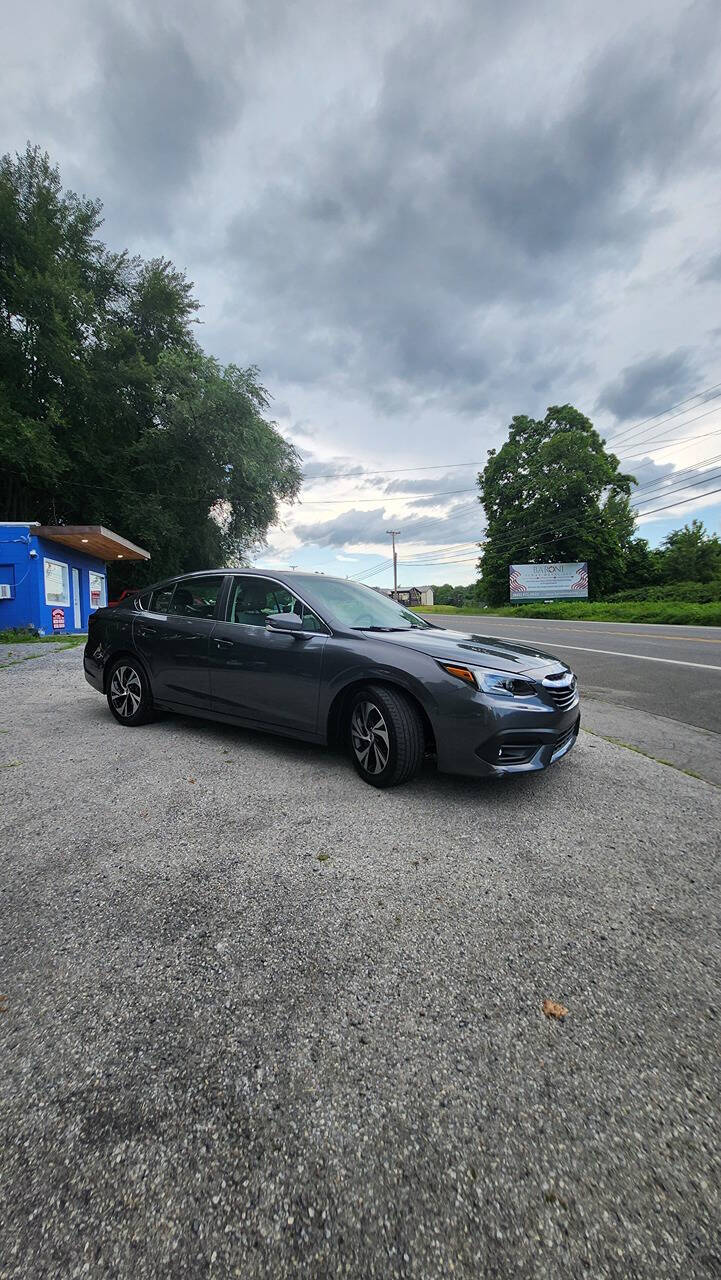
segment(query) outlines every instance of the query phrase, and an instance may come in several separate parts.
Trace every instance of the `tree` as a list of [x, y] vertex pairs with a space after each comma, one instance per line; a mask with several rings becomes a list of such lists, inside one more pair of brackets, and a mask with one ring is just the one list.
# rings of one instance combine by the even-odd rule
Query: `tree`
[[636, 587], [645, 587], [659, 583], [661, 575], [660, 558], [659, 552], [651, 549], [647, 540], [642, 538], [634, 538], [629, 542], [625, 557], [624, 582], [624, 589], [630, 589]]
[[[172, 573], [206, 565], [221, 565], [239, 561], [262, 540], [269, 525], [276, 519], [278, 500], [292, 500], [301, 484], [296, 451], [262, 415], [268, 404], [267, 393], [259, 383], [257, 368], [223, 367], [197, 349], [190, 352], [165, 352], [159, 359], [154, 384], [155, 417], [132, 446], [127, 483], [119, 485], [120, 520], [134, 519], [142, 545], [163, 546], [164, 572]], [[135, 494], [138, 487], [149, 496], [143, 511], [139, 511]], [[148, 573], [157, 578], [157, 569], [148, 568]]]
[[680, 581], [710, 582], [717, 577], [721, 577], [721, 543], [717, 536], [708, 534], [702, 521], [694, 518], [690, 523], [668, 534], [661, 546], [659, 556], [661, 579], [664, 583]]
[[0, 160], [0, 459], [2, 463], [0, 506], [6, 518], [24, 518], [26, 500], [57, 488], [68, 467], [62, 440], [71, 423], [72, 408], [86, 399], [87, 370], [82, 354], [98, 330], [104, 299], [118, 263], [94, 237], [101, 220], [99, 203], [62, 192], [60, 175], [40, 149], [28, 146], [24, 155]]
[[277, 515], [278, 501], [293, 499], [300, 485], [299, 457], [266, 416], [268, 397], [254, 368], [223, 367], [201, 351], [193, 332], [198, 305], [191, 282], [166, 259], [143, 260], [109, 252], [96, 235], [102, 221], [100, 203], [63, 191], [59, 173], [39, 149], [28, 146], [24, 155], [0, 161], [0, 518], [107, 525], [150, 550], [150, 565], [117, 564], [112, 571], [115, 587], [238, 559], [262, 539]]
[[491, 450], [485, 469], [479, 476], [480, 499], [485, 510], [487, 526], [481, 561], [481, 592], [490, 605], [508, 601], [508, 566], [514, 562], [588, 561], [591, 592], [598, 597], [622, 585], [625, 562], [634, 527], [628, 499], [633, 477], [620, 473], [618, 459], [607, 450], [590, 420], [571, 405], [549, 407], [544, 420], [535, 420], [524, 415], [513, 417], [508, 439], [498, 452]]

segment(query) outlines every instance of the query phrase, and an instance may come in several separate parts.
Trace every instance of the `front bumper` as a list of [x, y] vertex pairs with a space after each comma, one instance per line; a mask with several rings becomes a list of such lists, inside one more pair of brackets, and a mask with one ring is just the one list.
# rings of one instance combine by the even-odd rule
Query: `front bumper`
[[580, 725], [580, 710], [576, 707], [574, 721], [566, 728], [515, 730], [503, 730], [477, 747], [475, 753], [481, 762], [491, 773], [500, 775], [541, 770], [560, 759], [570, 751], [577, 741]]
[[491, 705], [485, 700], [474, 698], [465, 703], [464, 714], [441, 717], [435, 726], [438, 770], [467, 776], [488, 777], [540, 771], [569, 753], [577, 741], [580, 724], [580, 704], [578, 699], [564, 712], [538, 704], [516, 709]]

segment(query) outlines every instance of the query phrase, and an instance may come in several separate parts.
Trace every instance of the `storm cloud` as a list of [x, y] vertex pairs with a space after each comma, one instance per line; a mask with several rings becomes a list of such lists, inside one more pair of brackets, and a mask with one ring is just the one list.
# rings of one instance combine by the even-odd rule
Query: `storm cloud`
[[623, 369], [613, 381], [604, 387], [599, 397], [598, 408], [609, 410], [620, 421], [659, 413], [688, 393], [695, 384], [697, 375], [692, 363], [691, 353], [684, 348], [668, 354], [651, 356]]
[[[220, 360], [259, 365], [283, 433], [303, 450], [303, 505], [285, 510], [273, 544], [302, 560], [305, 548], [386, 547], [385, 527], [403, 525], [403, 538], [430, 547], [479, 537], [482, 514], [472, 492], [490, 447], [499, 447], [514, 413], [542, 416], [548, 404], [572, 402], [593, 418], [641, 485], [703, 460], [715, 441], [704, 441], [691, 453], [659, 455], [632, 434], [634, 424], [694, 395], [719, 381], [718, 336], [721, 272], [715, 209], [719, 179], [721, 120], [717, 87], [721, 8], [714, 0], [559, 1], [551, 7], [520, 0], [505, 3], [317, 0], [306, 3], [167, 0], [120, 0], [112, 6], [43, 1], [13, 10], [0, 51], [0, 128], [9, 150], [22, 150], [28, 137], [48, 149], [68, 185], [104, 200], [111, 247], [169, 257], [193, 279], [202, 304], [199, 339]], [[671, 434], [684, 436], [686, 416], [673, 419]]]

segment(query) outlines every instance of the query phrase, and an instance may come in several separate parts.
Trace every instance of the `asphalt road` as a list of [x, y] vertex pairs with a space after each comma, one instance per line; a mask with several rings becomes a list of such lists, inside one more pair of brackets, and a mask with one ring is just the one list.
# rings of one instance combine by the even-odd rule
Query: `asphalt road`
[[[721, 1270], [719, 846], [721, 791], [584, 732], [573, 752], [545, 774], [483, 784], [426, 773], [411, 785], [386, 794], [366, 788], [339, 754], [170, 715], [140, 730], [122, 729], [82, 678], [77, 649], [0, 669], [0, 991], [0, 1274], [3, 1278], [188, 1276], [415, 1277], [717, 1277]], [[543, 1016], [545, 998], [568, 1007], [563, 1022]]]
[[433, 615], [430, 620], [442, 626], [521, 640], [558, 655], [576, 670], [582, 693], [583, 722], [590, 727], [702, 776], [721, 785], [721, 628], [691, 627], [511, 618], [482, 615]]

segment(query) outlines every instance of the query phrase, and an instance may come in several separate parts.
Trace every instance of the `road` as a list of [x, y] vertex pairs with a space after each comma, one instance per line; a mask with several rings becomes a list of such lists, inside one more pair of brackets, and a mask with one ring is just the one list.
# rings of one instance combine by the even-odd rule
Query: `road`
[[558, 655], [576, 670], [581, 685], [585, 725], [690, 770], [721, 785], [721, 628], [662, 626], [499, 617], [484, 613], [477, 615], [434, 615], [428, 619], [442, 626], [520, 640]]
[[[426, 773], [406, 788], [378, 793], [362, 784], [341, 754], [171, 715], [136, 731], [121, 728], [82, 677], [80, 651], [69, 649], [0, 669], [0, 992], [0, 1275], [6, 1280], [223, 1276], [429, 1280], [489, 1276], [558, 1280], [562, 1277], [717, 1278], [721, 1268], [721, 1126], [719, 1122], [719, 845], [721, 790], [582, 731], [577, 748], [545, 774], [481, 783]], [[546, 998], [569, 1009], [561, 1023], [543, 1015]]]

